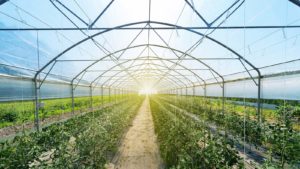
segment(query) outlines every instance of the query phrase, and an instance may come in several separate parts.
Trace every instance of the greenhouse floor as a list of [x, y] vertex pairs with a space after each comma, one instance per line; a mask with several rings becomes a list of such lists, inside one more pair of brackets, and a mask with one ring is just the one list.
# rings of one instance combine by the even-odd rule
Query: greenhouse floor
[[154, 126], [149, 103], [149, 98], [147, 97], [143, 102], [143, 103], [139, 109], [138, 113], [128, 131], [125, 135], [119, 148], [119, 150], [112, 163], [107, 166], [108, 169], [143, 169], [141, 168], [153, 169], [162, 168], [162, 161], [159, 154], [159, 150], [156, 138], [154, 131]]

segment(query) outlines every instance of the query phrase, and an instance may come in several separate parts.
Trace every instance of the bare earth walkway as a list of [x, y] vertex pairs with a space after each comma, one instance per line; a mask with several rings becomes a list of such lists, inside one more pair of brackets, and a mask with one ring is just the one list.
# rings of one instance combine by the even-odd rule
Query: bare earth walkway
[[151, 113], [148, 96], [140, 108], [138, 113], [134, 120], [132, 125], [129, 129], [119, 149], [119, 153], [116, 155], [114, 164], [110, 164], [108, 168], [113, 169], [111, 168], [118, 169], [157, 169], [162, 168], [158, 145], [157, 146], [156, 136], [154, 132], [154, 126]]

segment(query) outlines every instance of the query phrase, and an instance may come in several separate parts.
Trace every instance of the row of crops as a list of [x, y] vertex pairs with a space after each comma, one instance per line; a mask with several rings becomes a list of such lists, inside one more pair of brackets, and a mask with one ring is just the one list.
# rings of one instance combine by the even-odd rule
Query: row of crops
[[[160, 146], [162, 157], [165, 161], [167, 166], [171, 168], [222, 168], [241, 167], [249, 164], [243, 162], [245, 156], [242, 155], [244, 151], [254, 157], [253, 161], [261, 167], [288, 168], [295, 168], [299, 167], [300, 161], [300, 153], [299, 116], [299, 107], [291, 106], [280, 107], [276, 110], [263, 110], [263, 120], [260, 124], [257, 120], [255, 108], [234, 105], [229, 103], [225, 105], [225, 113], [222, 109], [222, 102], [219, 100], [211, 100], [198, 97], [167, 95], [161, 96], [152, 96], [150, 102], [155, 124], [155, 128]], [[243, 146], [249, 146], [245, 150]]]
[[44, 128], [40, 132], [36, 132], [15, 137], [14, 139], [1, 142], [0, 147], [0, 168], [103, 168], [106, 163], [111, 159], [116, 152], [121, 138], [124, 132], [130, 124], [142, 102], [143, 98], [142, 96], [128, 96], [126, 101], [120, 102], [102, 109], [93, 111], [82, 115], [78, 115], [66, 121], [53, 124]]
[[[10, 102], [4, 102], [0, 103], [0, 128], [22, 124], [26, 122], [33, 121], [34, 117], [35, 106], [33, 101], [14, 101]], [[63, 114], [72, 112], [72, 102], [71, 98], [64, 98], [60, 99], [50, 99], [40, 100], [45, 106], [40, 108], [39, 117], [43, 120], [49, 117]], [[96, 108], [106, 103], [126, 98], [126, 95], [113, 95], [109, 96], [105, 96], [93, 96], [93, 98], [87, 97], [76, 97], [74, 100], [74, 110], [83, 112], [92, 107], [92, 106]]]

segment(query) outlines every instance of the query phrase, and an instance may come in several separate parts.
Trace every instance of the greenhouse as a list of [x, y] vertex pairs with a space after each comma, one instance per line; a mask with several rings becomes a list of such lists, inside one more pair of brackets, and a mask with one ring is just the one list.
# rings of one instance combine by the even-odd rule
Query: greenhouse
[[0, 169], [53, 168], [156, 169], [217, 169], [221, 168], [274, 169], [300, 169], [300, 0], [0, 0]]

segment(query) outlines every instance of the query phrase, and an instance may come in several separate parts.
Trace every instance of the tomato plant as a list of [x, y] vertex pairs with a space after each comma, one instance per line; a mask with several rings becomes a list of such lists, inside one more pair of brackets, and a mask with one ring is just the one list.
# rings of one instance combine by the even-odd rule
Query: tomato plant
[[77, 116], [64, 122], [56, 123], [47, 127], [43, 128], [41, 132], [36, 132], [20, 136], [16, 136], [13, 140], [9, 140], [1, 143], [0, 150], [0, 168], [67, 168], [103, 168], [104, 164], [109, 160], [116, 151], [118, 146], [118, 143], [124, 131], [129, 125], [141, 103], [142, 99], [141, 97], [133, 96], [128, 101], [117, 104], [112, 108], [107, 108], [80, 116]]
[[176, 110], [169, 105], [157, 100], [155, 98], [151, 98], [150, 104], [153, 115], [155, 127], [155, 130], [157, 134], [162, 157], [164, 159], [167, 168], [229, 168], [234, 166], [238, 167], [242, 167], [242, 165], [236, 151], [233, 148], [231, 143], [221, 137], [212, 135], [211, 132], [204, 123], [198, 123], [188, 118], [181, 113], [176, 112]]

